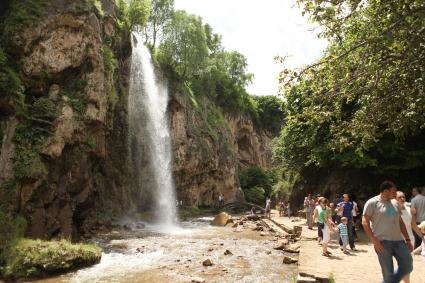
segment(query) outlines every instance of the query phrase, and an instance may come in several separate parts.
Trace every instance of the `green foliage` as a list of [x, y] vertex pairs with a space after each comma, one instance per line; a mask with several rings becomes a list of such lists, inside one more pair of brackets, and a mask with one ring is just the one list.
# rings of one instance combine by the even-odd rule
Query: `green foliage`
[[163, 39], [161, 42], [156, 58], [165, 70], [169, 69], [173, 70], [182, 81], [189, 81], [199, 75], [206, 63], [208, 54], [208, 48], [206, 42], [206, 37], [201, 18], [193, 15], [190, 15], [183, 11], [178, 11], [173, 14], [171, 22], [165, 29]]
[[293, 191], [297, 183], [300, 179], [300, 175], [298, 172], [285, 170], [283, 169], [276, 169], [276, 175], [278, 179], [277, 183], [274, 184], [272, 190], [272, 194], [275, 198], [279, 199], [284, 198], [282, 199], [288, 200], [292, 194]]
[[[7, 204], [4, 198], [2, 200], [2, 204], [0, 207], [0, 267], [3, 266], [7, 258], [6, 254], [13, 240], [24, 236], [27, 224], [25, 219], [20, 216], [14, 217], [7, 212], [7, 207], [3, 207]], [[1, 189], [3, 190], [7, 189], [12, 191], [16, 188], [7, 188], [2, 185]], [[1, 275], [1, 268], [0, 273]]]
[[129, 3], [127, 18], [128, 17], [129, 26], [130, 30], [139, 30], [142, 28], [147, 24], [149, 17], [151, 9], [151, 4], [150, 0], [130, 0]]
[[17, 107], [22, 107], [24, 99], [24, 91], [25, 89], [15, 70], [15, 69], [9, 61], [6, 53], [0, 46], [0, 93], [6, 97], [10, 97]]
[[93, 137], [88, 137], [87, 141], [86, 142], [87, 146], [88, 146], [92, 149], [94, 149], [96, 146], [96, 139]]
[[104, 65], [105, 81], [105, 88], [108, 95], [108, 97], [107, 95], [109, 105], [113, 108], [114, 108], [118, 100], [118, 97], [117, 92], [115, 86], [115, 74], [116, 70], [118, 67], [118, 63], [115, 57], [113, 52], [109, 47], [105, 45], [102, 49]]
[[42, 13], [44, 5], [46, 4], [46, 0], [10, 0], [9, 10], [7, 11], [3, 20], [3, 36], [8, 37], [20, 31], [22, 31], [28, 27], [36, 25], [42, 17]]
[[414, 170], [425, 166], [425, 148], [417, 142], [424, 139], [425, 117], [424, 83], [425, 75], [425, 49], [418, 47], [425, 44], [425, 35], [422, 30], [425, 25], [425, 4], [421, 1], [408, 0], [404, 1], [366, 1], [348, 0], [326, 1], [299, 0], [300, 5], [307, 14], [324, 28], [321, 36], [328, 39], [329, 45], [323, 57], [317, 62], [301, 70], [285, 70], [281, 73], [282, 89], [286, 97], [288, 115], [285, 126], [274, 150], [275, 156], [288, 168], [300, 170], [309, 166], [317, 168], [369, 168], [373, 171], [385, 174], [399, 174], [401, 170]]
[[268, 131], [275, 136], [278, 135], [283, 126], [286, 113], [285, 108], [284, 102], [279, 98], [275, 96], [254, 96], [253, 98], [256, 103], [256, 108], [258, 115], [258, 121], [262, 128]]
[[[277, 182], [276, 174], [273, 170], [267, 171], [257, 166], [252, 166], [245, 169], [240, 170], [239, 177], [240, 185], [244, 192], [248, 201], [248, 194], [250, 198], [249, 201], [256, 203], [263, 204], [264, 198], [266, 197], [270, 197], [273, 185]], [[255, 200], [254, 196], [258, 196], [260, 199]]]
[[12, 279], [29, 277], [33, 277], [39, 275], [51, 274], [57, 272], [62, 272], [80, 267], [91, 265], [99, 262], [101, 257], [101, 249], [95, 245], [89, 244], [73, 244], [66, 240], [52, 241], [47, 241], [23, 239], [17, 239], [10, 247], [7, 253], [4, 271], [3, 275], [7, 278]]
[[173, 5], [174, 7], [174, 0], [152, 0], [150, 16], [149, 21], [145, 29], [145, 34], [147, 43], [151, 46], [155, 48], [158, 41], [159, 37], [162, 32], [164, 28], [171, 20], [173, 16], [174, 10]]
[[102, 51], [104, 63], [104, 72], [107, 74], [113, 73], [111, 74], [113, 74], [118, 66], [118, 63], [114, 55], [112, 50], [106, 45], [102, 47]]
[[254, 187], [248, 188], [244, 190], [245, 197], [246, 201], [262, 205], [265, 203], [265, 190], [261, 187], [256, 186]]

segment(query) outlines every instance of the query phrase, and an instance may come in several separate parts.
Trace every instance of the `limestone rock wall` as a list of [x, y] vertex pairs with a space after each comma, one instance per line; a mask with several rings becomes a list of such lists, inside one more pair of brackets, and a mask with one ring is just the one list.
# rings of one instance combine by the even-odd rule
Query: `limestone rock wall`
[[218, 195], [222, 193], [227, 203], [244, 197], [239, 187], [238, 169], [252, 165], [256, 165], [266, 168], [271, 167], [271, 138], [265, 133], [256, 129], [250, 119], [241, 114], [223, 114], [221, 110], [205, 97], [197, 100], [188, 94], [174, 93], [169, 105], [170, 124], [173, 141], [174, 159], [174, 175], [178, 198], [182, 200], [184, 206], [203, 206], [216, 205], [218, 201]]
[[[113, 0], [103, 0], [100, 7], [91, 6], [88, 1], [55, 0], [42, 7], [39, 20], [24, 29], [7, 33], [7, 42], [3, 37], [3, 48], [17, 61], [21, 62], [19, 76], [25, 88], [25, 103], [30, 112], [36, 101], [42, 101], [54, 106], [57, 116], [51, 123], [50, 134], [37, 137], [37, 141], [25, 136], [25, 132], [32, 133], [30, 125], [26, 130], [25, 125], [35, 119], [18, 113], [18, 107], [11, 102], [7, 116], [1, 118], [3, 137], [0, 165], [2, 169], [0, 185], [8, 184], [13, 193], [9, 198], [12, 212], [25, 216], [28, 222], [28, 236], [40, 238], [80, 236], [91, 232], [97, 224], [128, 209], [131, 204], [126, 185], [126, 143], [126, 109], [128, 61], [131, 51], [129, 35], [119, 29], [116, 17], [116, 8]], [[19, 153], [22, 159], [29, 158], [26, 165], [24, 161], [19, 165], [26, 174], [16, 175], [16, 159]], [[116, 70], [107, 69], [113, 59]], [[14, 149], [17, 141], [20, 147], [19, 151]], [[27, 157], [23, 152], [23, 148], [29, 152]]]

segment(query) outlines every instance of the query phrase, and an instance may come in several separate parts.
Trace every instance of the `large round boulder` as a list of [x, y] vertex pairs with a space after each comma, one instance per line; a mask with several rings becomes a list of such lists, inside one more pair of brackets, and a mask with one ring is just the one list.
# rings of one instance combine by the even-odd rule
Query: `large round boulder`
[[231, 220], [231, 216], [228, 214], [224, 212], [222, 212], [217, 215], [216, 215], [214, 219], [211, 223], [211, 225], [216, 226], [225, 226]]

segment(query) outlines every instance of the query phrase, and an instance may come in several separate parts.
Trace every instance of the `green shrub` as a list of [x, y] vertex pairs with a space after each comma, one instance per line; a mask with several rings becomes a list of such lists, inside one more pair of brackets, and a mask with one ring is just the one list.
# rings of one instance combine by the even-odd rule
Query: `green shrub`
[[13, 34], [23, 30], [31, 26], [35, 26], [41, 18], [44, 5], [46, 4], [46, 0], [11, 0], [10, 3], [9, 10], [6, 12], [3, 24], [4, 28], [4, 35], [9, 36]]
[[248, 202], [250, 202], [258, 204], [264, 204], [265, 202], [265, 191], [263, 188], [255, 186], [255, 187], [245, 189], [244, 191], [245, 197]]
[[50, 241], [23, 239], [18, 239], [13, 242], [7, 253], [3, 275], [7, 278], [22, 278], [56, 273], [91, 265], [99, 262], [101, 257], [101, 249], [97, 246], [93, 244], [73, 244], [66, 240]]

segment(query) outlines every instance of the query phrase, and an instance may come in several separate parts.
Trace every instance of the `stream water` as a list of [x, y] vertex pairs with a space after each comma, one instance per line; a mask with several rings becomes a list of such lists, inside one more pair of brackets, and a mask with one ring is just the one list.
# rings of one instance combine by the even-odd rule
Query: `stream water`
[[[207, 282], [291, 282], [296, 267], [282, 264], [282, 251], [273, 250], [274, 243], [272, 236], [260, 236], [260, 233], [249, 228], [239, 230], [229, 227], [213, 227], [208, 224], [209, 218], [202, 218], [187, 222], [181, 223], [181, 228], [166, 234], [159, 232], [156, 226], [147, 225], [143, 228], [136, 222], [132, 224], [132, 228], [125, 231], [113, 231], [104, 235], [100, 235], [96, 241], [105, 249], [100, 264], [58, 277], [41, 280], [39, 283], [98, 282], [127, 282], [131, 283], [174, 282], [190, 282], [195, 277], [205, 278]], [[215, 265], [207, 268], [201, 264], [206, 259], [211, 259]], [[224, 250], [230, 250], [234, 255], [224, 255]]]

